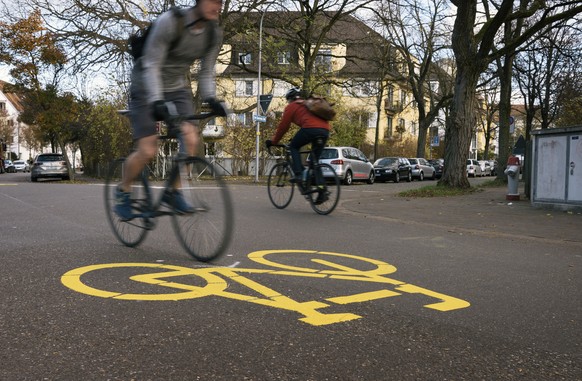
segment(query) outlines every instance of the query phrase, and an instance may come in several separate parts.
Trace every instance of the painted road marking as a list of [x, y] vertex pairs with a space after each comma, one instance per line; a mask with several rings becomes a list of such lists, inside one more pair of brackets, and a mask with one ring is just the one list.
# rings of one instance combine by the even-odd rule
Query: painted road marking
[[[157, 263], [116, 263], [92, 265], [70, 270], [61, 277], [61, 281], [66, 287], [81, 293], [98, 297], [126, 300], [161, 301], [174, 301], [216, 296], [295, 312], [301, 316], [299, 320], [312, 325], [317, 326], [339, 323], [361, 318], [361, 316], [351, 312], [333, 313], [325, 313], [325, 309], [333, 304], [342, 305], [367, 302], [409, 294], [420, 294], [437, 300], [435, 303], [427, 304], [423, 307], [444, 312], [470, 307], [470, 302], [387, 277], [385, 276], [396, 272], [396, 267], [385, 262], [374, 259], [339, 253], [304, 250], [264, 250], [250, 253], [248, 259], [270, 268], [264, 269], [221, 267], [189, 268]], [[381, 285], [379, 289], [371, 291], [325, 298], [321, 300], [298, 301], [250, 278], [254, 274], [301, 277], [321, 279], [362, 282]], [[173, 290], [169, 293], [129, 293], [97, 289], [85, 283], [82, 278], [91, 272], [117, 268], [137, 268], [156, 269], [161, 271], [133, 275], [128, 278], [132, 281]], [[309, 267], [285, 264], [284, 259], [291, 257], [298, 258]], [[236, 284], [253, 291], [248, 294], [226, 290]], [[356, 263], [365, 269], [351, 267], [343, 263]], [[192, 285], [192, 279], [203, 281], [204, 285]], [[179, 282], [181, 277], [184, 282]]]

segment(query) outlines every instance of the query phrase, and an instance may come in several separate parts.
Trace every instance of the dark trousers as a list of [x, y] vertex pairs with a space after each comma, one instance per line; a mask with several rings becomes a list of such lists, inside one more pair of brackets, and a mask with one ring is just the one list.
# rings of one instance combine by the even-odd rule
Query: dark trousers
[[317, 163], [325, 145], [329, 137], [329, 131], [321, 128], [301, 128], [292, 139], [290, 143], [290, 150], [293, 163], [293, 169], [296, 175], [299, 177], [303, 169], [300, 151], [302, 147], [312, 142], [317, 137], [325, 137], [321, 145], [317, 145], [313, 147], [315, 156], [316, 156], [314, 163]]

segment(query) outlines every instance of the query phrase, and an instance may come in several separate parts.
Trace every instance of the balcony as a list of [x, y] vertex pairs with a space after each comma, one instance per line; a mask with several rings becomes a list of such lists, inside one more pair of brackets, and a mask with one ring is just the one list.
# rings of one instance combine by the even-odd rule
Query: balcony
[[394, 115], [401, 112], [402, 108], [399, 102], [398, 101], [394, 101], [388, 98], [386, 98], [384, 102], [384, 106], [385, 112], [389, 115]]

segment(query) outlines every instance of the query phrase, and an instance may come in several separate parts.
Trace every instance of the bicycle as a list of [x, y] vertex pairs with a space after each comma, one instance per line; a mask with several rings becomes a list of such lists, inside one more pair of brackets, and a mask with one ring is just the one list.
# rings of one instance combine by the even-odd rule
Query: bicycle
[[[279, 209], [285, 209], [290, 203], [294, 193], [294, 185], [297, 185], [299, 191], [308, 201], [315, 212], [322, 215], [326, 215], [332, 212], [337, 205], [340, 195], [340, 181], [331, 165], [324, 163], [315, 163], [314, 156], [313, 142], [310, 151], [302, 151], [301, 154], [309, 154], [308, 161], [307, 172], [303, 174], [303, 178], [301, 185], [296, 181], [292, 167], [292, 161], [289, 145], [281, 144], [273, 145], [267, 149], [270, 155], [275, 156], [270, 149], [273, 147], [282, 148], [284, 151], [284, 160], [276, 164], [271, 168], [268, 178], [268, 193], [270, 200], [275, 207]], [[313, 140], [318, 144], [323, 144], [322, 138], [317, 138]], [[332, 183], [328, 185], [325, 178], [330, 178]]]
[[[188, 254], [200, 261], [210, 261], [223, 254], [229, 244], [233, 228], [232, 203], [230, 194], [226, 185], [213, 166], [203, 158], [178, 153], [173, 156], [169, 173], [163, 187], [150, 185], [147, 166], [132, 184], [131, 195], [131, 203], [134, 213], [131, 219], [123, 220], [114, 211], [117, 187], [122, 178], [125, 158], [114, 160], [111, 164], [106, 178], [104, 195], [106, 212], [110, 226], [120, 242], [129, 247], [136, 247], [144, 240], [148, 232], [154, 228], [158, 217], [170, 215], [175, 233], [179, 241]], [[163, 201], [164, 195], [169, 195], [178, 181], [184, 198], [194, 207], [194, 213], [182, 214], [175, 210], [175, 200], [171, 197], [166, 196], [170, 201]], [[171, 127], [178, 126], [182, 121], [204, 119], [213, 115], [209, 113], [175, 117], [170, 121]]]

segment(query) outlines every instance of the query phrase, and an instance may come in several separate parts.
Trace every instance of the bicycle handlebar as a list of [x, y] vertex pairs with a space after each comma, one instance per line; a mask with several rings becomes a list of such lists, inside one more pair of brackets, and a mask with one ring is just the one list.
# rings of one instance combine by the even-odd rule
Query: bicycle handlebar
[[287, 144], [272, 144], [271, 146], [267, 147], [267, 152], [272, 156], [276, 156], [271, 152], [271, 148], [275, 147], [280, 148], [288, 148], [289, 145]]

